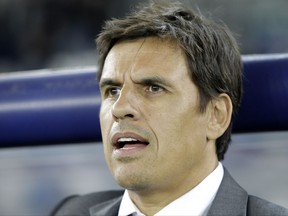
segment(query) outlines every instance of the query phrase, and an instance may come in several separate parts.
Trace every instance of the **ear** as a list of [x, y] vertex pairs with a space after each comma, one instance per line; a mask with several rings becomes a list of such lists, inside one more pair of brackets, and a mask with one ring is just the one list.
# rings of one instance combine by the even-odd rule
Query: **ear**
[[209, 110], [209, 115], [207, 131], [207, 139], [211, 140], [215, 140], [218, 138], [225, 132], [229, 125], [231, 121], [232, 112], [233, 108], [232, 103], [230, 98], [227, 94], [223, 93], [219, 95], [218, 96], [218, 97], [213, 99], [209, 104], [209, 108], [207, 107]]

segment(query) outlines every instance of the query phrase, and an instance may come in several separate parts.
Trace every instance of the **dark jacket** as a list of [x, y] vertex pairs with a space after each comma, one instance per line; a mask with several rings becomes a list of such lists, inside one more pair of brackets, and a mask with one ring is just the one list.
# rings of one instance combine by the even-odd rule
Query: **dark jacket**
[[[234, 179], [230, 175], [227, 170], [224, 169], [224, 176], [218, 191], [209, 211], [207, 216], [288, 216], [288, 209], [279, 206], [254, 196], [248, 195], [246, 191], [240, 187]], [[67, 198], [58, 205], [52, 213], [51, 216], [111, 216], [117, 216], [121, 201], [124, 191], [108, 191], [104, 192], [97, 192], [82, 196], [72, 196]]]

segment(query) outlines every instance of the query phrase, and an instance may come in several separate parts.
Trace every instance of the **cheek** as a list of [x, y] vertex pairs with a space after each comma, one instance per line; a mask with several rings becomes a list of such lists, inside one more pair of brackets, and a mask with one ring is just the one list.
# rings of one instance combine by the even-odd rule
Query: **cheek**
[[102, 102], [99, 115], [100, 123], [101, 127], [104, 126], [104, 128], [107, 124], [110, 118], [110, 121], [112, 117], [111, 112], [111, 108], [109, 107], [113, 107], [106, 102]]
[[109, 136], [111, 125], [111, 117], [112, 119], [110, 112], [106, 107], [105, 103], [102, 103], [99, 115], [100, 124], [101, 130], [103, 147], [105, 159], [109, 168], [111, 167], [111, 150], [109, 147]]
[[176, 139], [177, 141], [181, 135], [182, 120], [178, 117], [180, 116], [172, 110], [168, 111], [162, 110], [157, 112], [153, 112], [153, 115], [150, 114], [148, 123], [150, 128], [153, 132], [155, 137], [156, 137], [159, 146], [157, 147], [161, 148], [163, 144], [163, 147], [164, 145], [166, 149], [174, 148], [176, 146], [172, 144], [170, 144], [171, 142], [175, 144]]
[[185, 107], [175, 106], [168, 109], [163, 109], [158, 112], [154, 112], [154, 115], [149, 117], [149, 123], [158, 141], [158, 145], [165, 145], [165, 148], [171, 150], [178, 148], [180, 143], [186, 146], [186, 148], [194, 143], [203, 142], [206, 140], [205, 135], [206, 128], [205, 127], [205, 118], [193, 108], [188, 109]]
[[107, 141], [112, 122], [112, 116], [110, 110], [111, 109], [107, 109], [107, 104], [106, 106], [104, 102], [101, 106], [100, 112], [99, 114], [100, 126], [102, 135], [103, 143], [105, 144]]

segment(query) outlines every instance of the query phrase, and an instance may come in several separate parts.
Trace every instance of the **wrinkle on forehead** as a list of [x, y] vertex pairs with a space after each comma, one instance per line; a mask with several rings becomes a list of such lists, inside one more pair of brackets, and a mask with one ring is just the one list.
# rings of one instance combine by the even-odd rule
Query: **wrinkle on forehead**
[[[160, 67], [163, 67], [163, 63], [167, 60], [173, 61], [173, 59], [177, 58], [180, 56], [184, 58], [185, 59], [183, 50], [181, 48], [178, 44], [175, 39], [169, 38], [163, 38], [155, 37], [151, 37], [141, 38], [134, 41], [137, 45], [138, 46], [131, 49], [131, 54], [134, 56], [130, 58], [132, 59], [133, 57], [133, 61], [128, 71], [132, 74], [137, 66], [141, 62], [142, 66], [143, 66], [144, 61], [147, 65], [147, 67], [151, 66], [151, 64], [152, 64], [154, 68], [156, 64]], [[129, 41], [124, 41], [124, 43], [129, 43]], [[162, 63], [161, 59], [166, 59]], [[139, 61], [138, 61], [140, 57], [141, 61]]]
[[132, 64], [130, 71], [130, 75], [132, 73], [135, 67], [136, 63], [137, 56], [139, 55], [140, 51], [144, 44], [146, 40], [146, 38], [143, 38], [143, 40], [140, 45], [138, 49], [135, 54], [134, 58], [133, 59], [133, 66]]
[[[140, 38], [129, 40], [123, 40], [114, 45], [108, 54], [106, 58], [102, 75], [102, 78], [107, 76], [108, 77], [122, 80], [124, 83], [125, 77], [130, 77], [133, 81], [132, 77], [135, 72], [140, 74], [155, 70], [156, 71], [161, 70], [165, 71], [165, 70], [169, 71], [170, 67], [168, 63], [184, 67], [185, 64], [179, 64], [179, 58], [183, 58], [185, 59], [183, 51], [175, 40], [167, 38], [149, 37], [144, 38]], [[174, 62], [175, 64], [171, 63]]]

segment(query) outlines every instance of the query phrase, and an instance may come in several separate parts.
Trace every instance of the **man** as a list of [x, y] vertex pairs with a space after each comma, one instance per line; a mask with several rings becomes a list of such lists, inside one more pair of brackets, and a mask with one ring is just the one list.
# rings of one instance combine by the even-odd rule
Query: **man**
[[230, 141], [232, 121], [239, 106], [242, 93], [242, 64], [237, 44], [226, 27], [208, 20], [187, 9], [179, 3], [163, 1], [156, 1], [123, 19], [115, 19], [107, 22], [97, 40], [97, 46], [99, 53], [99, 82], [102, 99], [100, 118], [105, 157], [112, 174], [120, 186], [127, 190], [121, 191], [100, 192], [83, 196], [76, 196], [68, 198], [57, 207], [51, 215], [205, 215], [288, 215], [288, 210], [276, 205], [250, 195], [235, 182], [219, 161], [223, 160]]

